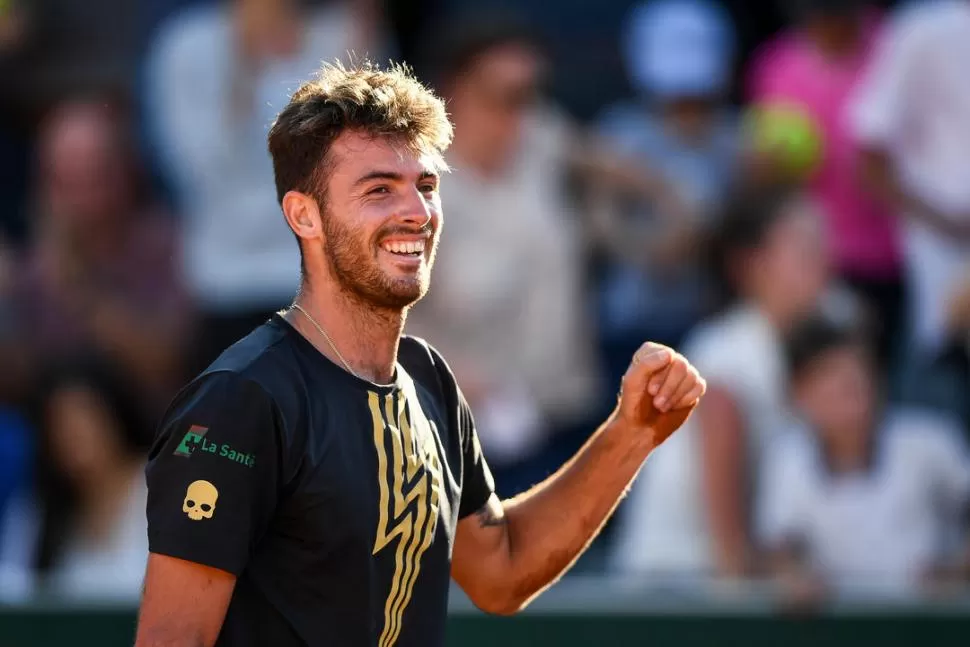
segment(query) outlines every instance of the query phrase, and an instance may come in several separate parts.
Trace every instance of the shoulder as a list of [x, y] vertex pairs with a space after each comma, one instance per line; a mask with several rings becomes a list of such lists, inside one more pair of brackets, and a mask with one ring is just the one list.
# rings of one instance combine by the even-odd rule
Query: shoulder
[[965, 442], [958, 423], [947, 416], [926, 408], [910, 406], [897, 406], [888, 411], [882, 429], [885, 440], [907, 455], [917, 455], [921, 454], [940, 455], [955, 452], [964, 453]]
[[960, 29], [962, 25], [966, 25], [970, 12], [963, 3], [950, 0], [938, 0], [925, 3], [915, 3], [901, 6], [884, 21], [880, 35], [884, 45], [913, 55], [927, 46], [931, 46], [941, 38], [940, 44], [949, 42], [947, 38], [954, 28]]
[[291, 409], [295, 398], [304, 391], [300, 386], [302, 379], [288, 347], [285, 332], [271, 321], [258, 327], [251, 333], [228, 348], [204, 371], [185, 387], [179, 397], [183, 402], [188, 396], [198, 401], [202, 399], [227, 403], [233, 402], [241, 408], [255, 407], [265, 405], [275, 409]]
[[152, 53], [156, 64], [172, 64], [192, 61], [193, 57], [204, 55], [215, 47], [228, 28], [226, 13], [218, 6], [200, 6], [181, 11], [163, 23], [156, 35], [152, 48]]
[[401, 340], [399, 351], [399, 363], [418, 382], [428, 386], [428, 382], [435, 382], [446, 392], [458, 391], [457, 381], [448, 363], [438, 350], [421, 337], [406, 335]]
[[610, 140], [617, 145], [631, 145], [631, 137], [641, 146], [643, 141], [653, 141], [659, 138], [660, 130], [652, 114], [640, 102], [627, 100], [615, 103], [604, 109], [597, 118], [595, 124], [595, 129], [598, 134]]
[[700, 324], [693, 330], [685, 344], [685, 355], [700, 368], [703, 366], [713, 368], [719, 366], [726, 361], [732, 362], [739, 357], [745, 357], [747, 352], [756, 352], [760, 355], [770, 343], [770, 337], [765, 333], [761, 320], [756, 313], [746, 308], [736, 307]]

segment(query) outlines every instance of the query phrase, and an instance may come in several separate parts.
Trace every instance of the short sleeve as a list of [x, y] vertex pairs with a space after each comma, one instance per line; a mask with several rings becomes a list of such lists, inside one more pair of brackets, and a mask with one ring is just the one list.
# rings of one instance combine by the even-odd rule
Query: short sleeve
[[459, 392], [459, 418], [463, 452], [463, 479], [459, 518], [462, 519], [480, 510], [486, 503], [495, 491], [494, 479], [491, 473], [483, 453], [471, 410], [463, 395]]
[[219, 372], [204, 377], [188, 387], [176, 398], [162, 422], [146, 468], [148, 491], [147, 517], [150, 551], [214, 567], [239, 575], [244, 569], [255, 545], [267, 526], [275, 509], [278, 487], [278, 467], [281, 455], [276, 409], [269, 395], [257, 384], [232, 372]]

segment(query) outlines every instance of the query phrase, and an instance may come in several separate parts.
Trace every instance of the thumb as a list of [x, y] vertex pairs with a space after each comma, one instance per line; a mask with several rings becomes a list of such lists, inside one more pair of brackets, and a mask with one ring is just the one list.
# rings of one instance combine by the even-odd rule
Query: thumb
[[624, 380], [625, 385], [628, 390], [634, 390], [638, 392], [645, 392], [648, 382], [652, 375], [663, 369], [668, 365], [672, 358], [670, 351], [664, 347], [646, 343], [634, 356]]
[[646, 344], [634, 355], [633, 364], [634, 369], [647, 375], [650, 375], [666, 367], [672, 359], [672, 354], [668, 348], [652, 344]]

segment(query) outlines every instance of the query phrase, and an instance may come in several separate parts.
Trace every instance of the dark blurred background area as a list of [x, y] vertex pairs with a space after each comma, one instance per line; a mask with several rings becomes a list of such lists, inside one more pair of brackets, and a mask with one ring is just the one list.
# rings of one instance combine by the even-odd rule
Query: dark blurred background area
[[683, 351], [708, 380], [710, 394], [686, 426], [652, 456], [612, 522], [547, 603], [650, 610], [659, 600], [759, 600], [758, 614], [822, 613], [844, 602], [968, 605], [970, 574], [970, 69], [970, 1], [762, 0], [138, 0], [0, 0], [0, 603], [137, 604], [146, 557], [143, 460], [158, 417], [179, 386], [294, 296], [299, 276], [297, 248], [278, 211], [266, 130], [293, 90], [326, 60], [405, 61], [446, 100], [456, 131], [441, 192], [447, 227], [428, 297], [410, 312], [407, 332], [425, 337], [448, 357], [470, 402], [501, 496], [511, 496], [546, 477], [576, 450], [610, 409], [631, 353], [649, 339]]

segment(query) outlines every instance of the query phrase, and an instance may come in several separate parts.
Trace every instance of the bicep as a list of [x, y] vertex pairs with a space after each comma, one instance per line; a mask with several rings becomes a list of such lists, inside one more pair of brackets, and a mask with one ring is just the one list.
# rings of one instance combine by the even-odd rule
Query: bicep
[[168, 556], [152, 553], [149, 557], [144, 586], [144, 594], [139, 614], [136, 642], [136, 647], [170, 646], [175, 647], [210, 647], [217, 640], [234, 589], [236, 578], [228, 572]]
[[508, 520], [502, 503], [496, 495], [492, 494], [484, 506], [475, 513], [467, 516], [458, 522], [452, 557], [452, 576], [471, 599], [481, 599], [487, 596], [490, 586], [491, 576], [501, 573], [508, 567], [511, 557], [511, 549], [508, 528]]

